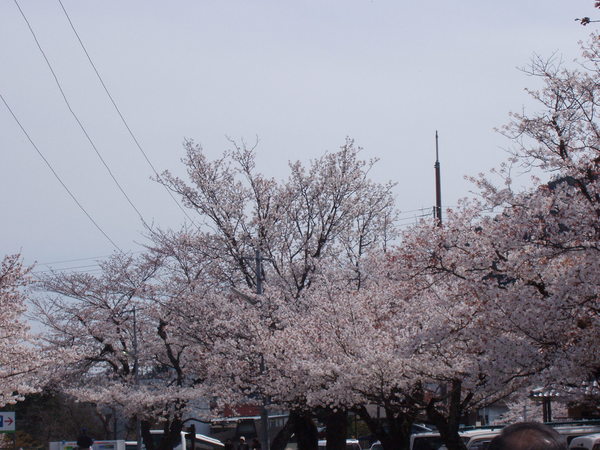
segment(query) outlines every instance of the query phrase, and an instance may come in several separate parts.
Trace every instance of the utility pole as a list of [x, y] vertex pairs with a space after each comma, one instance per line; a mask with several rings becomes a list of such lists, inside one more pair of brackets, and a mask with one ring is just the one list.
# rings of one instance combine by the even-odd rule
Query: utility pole
[[191, 450], [196, 450], [196, 429], [195, 424], [192, 423], [189, 428], [189, 432], [191, 445]]
[[[262, 423], [261, 432], [261, 448], [265, 450], [270, 450], [269, 427], [269, 417], [267, 407], [266, 408], [268, 402], [267, 398], [263, 397], [263, 402], [261, 408], [261, 425]], [[263, 293], [262, 283], [264, 274], [262, 264], [264, 258], [262, 258], [260, 250], [258, 248], [255, 252], [255, 268], [256, 290], [256, 295], [262, 295]], [[260, 367], [261, 373], [265, 372], [265, 366], [264, 359], [262, 356]]]
[[[139, 367], [138, 344], [137, 328], [136, 311], [135, 305], [132, 310], [133, 316], [133, 339], [134, 361], [134, 382], [137, 390], [139, 390]], [[141, 422], [139, 411], [136, 415], [136, 444], [137, 450], [142, 450]]]
[[[438, 227], [442, 227], [442, 213], [441, 190], [441, 178], [439, 156], [438, 136], [438, 132], [436, 129], [435, 136], [436, 156], [436, 160], [434, 165], [435, 175], [435, 183], [436, 199], [436, 203], [433, 209], [434, 215], [434, 219]], [[447, 398], [448, 392], [448, 386], [445, 382], [440, 385], [440, 395], [444, 401], [446, 405], [450, 405], [450, 398]]]
[[262, 261], [263, 261], [260, 250], [257, 249], [255, 252], [255, 269], [256, 287], [256, 291], [257, 295], [262, 295], [263, 293], [262, 285], [263, 275]]
[[[268, 398], [264, 395], [261, 410], [261, 431], [260, 433], [261, 449], [266, 450], [270, 450], [269, 427], [269, 417], [267, 408], [268, 402]], [[264, 260], [271, 261], [267, 258], [263, 258], [259, 249], [256, 249], [254, 258], [250, 257], [244, 257], [244, 260], [253, 260], [255, 266], [256, 294], [261, 296], [263, 293], [262, 281], [264, 280], [264, 273], [262, 264]], [[244, 294], [235, 289], [231, 289], [235, 294], [250, 301], [254, 304], [255, 302]], [[260, 373], [264, 375], [266, 368], [263, 356], [261, 354], [260, 367]]]
[[438, 138], [438, 134], [437, 129], [435, 134], [436, 150], [436, 160], [434, 165], [435, 173], [436, 202], [434, 209], [434, 217], [436, 220], [438, 226], [441, 226], [442, 222], [442, 214], [441, 191], [441, 183], [440, 166], [439, 157]]

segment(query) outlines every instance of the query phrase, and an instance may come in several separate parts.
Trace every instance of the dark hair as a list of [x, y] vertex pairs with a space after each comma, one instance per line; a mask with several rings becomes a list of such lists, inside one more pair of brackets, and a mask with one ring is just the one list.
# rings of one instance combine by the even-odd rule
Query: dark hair
[[567, 450], [567, 443], [565, 438], [552, 428], [544, 424], [535, 422], [522, 422], [508, 426], [502, 430], [502, 432], [491, 441], [488, 450]]

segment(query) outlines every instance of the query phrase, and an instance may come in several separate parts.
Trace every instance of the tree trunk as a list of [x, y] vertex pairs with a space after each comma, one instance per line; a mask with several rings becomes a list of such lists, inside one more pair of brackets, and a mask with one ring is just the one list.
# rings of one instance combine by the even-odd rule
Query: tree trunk
[[294, 432], [297, 438], [298, 446], [298, 450], [318, 450], [318, 434], [316, 426], [309, 413], [302, 412], [296, 422]]
[[392, 450], [397, 449], [408, 450], [410, 447], [410, 438], [412, 430], [412, 425], [414, 421], [414, 416], [402, 413], [395, 413], [390, 410], [386, 410], [387, 421], [389, 428], [388, 436], [381, 441], [384, 448], [384, 450]]
[[449, 395], [445, 401], [447, 402], [446, 415], [435, 408], [435, 398], [430, 401], [426, 409], [428, 417], [437, 427], [442, 441], [448, 450], [465, 450], [466, 446], [459, 434], [460, 420], [463, 414], [463, 404], [467, 404], [470, 394], [465, 401], [461, 401], [462, 389], [462, 384], [460, 380], [454, 379], [451, 384], [451, 390]]
[[155, 450], [154, 443], [152, 436], [150, 432], [151, 426], [150, 422], [142, 420], [141, 423], [141, 429], [142, 439], [146, 450]]
[[297, 419], [297, 413], [294, 411], [290, 411], [288, 418], [284, 426], [276, 435], [271, 443], [270, 448], [272, 450], [285, 450], [286, 446], [294, 432], [294, 424]]
[[292, 410], [285, 425], [277, 434], [271, 443], [271, 450], [284, 450], [292, 435], [295, 435], [298, 443], [298, 450], [318, 450], [318, 437], [316, 427], [310, 415], [304, 411]]
[[174, 419], [174, 420], [166, 422], [163, 429], [164, 433], [160, 442], [159, 446], [157, 450], [172, 450], [181, 440], [181, 431], [183, 431], [183, 421], [179, 419]]
[[388, 427], [384, 428], [382, 420], [377, 420], [370, 416], [366, 408], [362, 407], [356, 411], [361, 418], [367, 425], [370, 431], [381, 443], [385, 450], [409, 450], [410, 446], [410, 437], [412, 430], [412, 425], [415, 419], [415, 414], [404, 413], [396, 412], [386, 409], [386, 420]]
[[326, 427], [326, 438], [327, 442], [326, 447], [327, 450], [346, 450], [347, 426], [347, 410], [340, 410], [334, 411], [328, 408], [325, 412], [324, 420]]
[[144, 443], [146, 450], [171, 450], [180, 443], [181, 437], [181, 432], [183, 429], [183, 422], [179, 419], [175, 419], [170, 421], [165, 422], [163, 428], [163, 433], [160, 440], [156, 446], [150, 432], [152, 425], [150, 422], [142, 420], [141, 423], [142, 439]]

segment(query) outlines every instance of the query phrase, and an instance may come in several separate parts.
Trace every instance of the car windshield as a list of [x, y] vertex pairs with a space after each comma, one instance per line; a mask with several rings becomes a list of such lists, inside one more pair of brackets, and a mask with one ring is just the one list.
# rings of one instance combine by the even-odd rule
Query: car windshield
[[439, 436], [429, 436], [425, 437], [415, 437], [413, 445], [413, 450], [437, 450], [441, 448], [444, 444]]
[[[346, 450], [361, 450], [361, 448], [359, 444], [355, 443], [346, 443]], [[318, 450], [326, 450], [326, 443], [321, 441], [320, 441], [318, 446]]]
[[491, 442], [491, 439], [487, 439], [485, 440], [480, 440], [475, 442], [468, 446], [468, 450], [486, 450], [488, 449]]

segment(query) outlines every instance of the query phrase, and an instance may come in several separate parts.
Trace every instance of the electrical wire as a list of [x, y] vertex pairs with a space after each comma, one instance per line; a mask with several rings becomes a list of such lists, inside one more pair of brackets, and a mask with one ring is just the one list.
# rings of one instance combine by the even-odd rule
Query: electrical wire
[[81, 269], [85, 269], [93, 267], [95, 268], [99, 268], [99, 264], [92, 264], [88, 265], [85, 265], [75, 266], [63, 268], [56, 269], [51, 267], [47, 269], [34, 271], [31, 273], [35, 274], [39, 274], [51, 272], [53, 273], [58, 272], [62, 272], [70, 270]]
[[114, 175], [95, 144], [77, 115], [74, 111], [51, 64], [42, 47], [27, 17], [21, 8], [17, 0], [13, 0], [19, 10], [29, 29], [34, 39], [36, 44], [53, 76], [57, 86], [67, 107], [102, 163], [120, 191], [130, 205], [135, 211], [144, 225], [149, 228], [141, 213], [126, 193], [123, 188]]
[[[152, 170], [157, 178], [157, 180], [160, 184], [160, 175], [150, 160], [147, 154], [142, 147], [129, 125], [105, 83], [90, 55], [61, 0], [58, 1], [80, 45], [104, 90], [126, 129], [137, 147]], [[170, 189], [165, 185], [161, 183], [169, 195], [179, 208], [190, 221], [195, 224], [194, 221], [180, 203], [174, 196]]]
[[[84, 258], [80, 258], [64, 260], [45, 262], [36, 263], [37, 265], [44, 266], [48, 266], [56, 264], [62, 264], [67, 263], [84, 261], [93, 260], [98, 260], [112, 256], [110, 254], [108, 255], [104, 255]], [[135, 254], [142, 253], [142, 251], [137, 251], [133, 252], [129, 252], [129, 254]]]
[[[31, 273], [33, 277], [40, 281], [44, 279], [46, 273], [51, 273], [57, 275], [63, 272], [51, 270], [53, 271], [37, 271]], [[91, 275], [102, 271], [102, 268], [99, 267], [95, 269], [88, 269], [76, 271], [72, 271], [67, 275], [86, 274]]]
[[421, 208], [410, 210], [400, 210], [400, 213], [403, 214], [414, 212], [420, 212], [433, 209], [430, 207], [423, 207], [425, 208]]
[[62, 180], [58, 174], [36, 145], [15, 114], [1, 93], [0, 98], [26, 137], [42, 159], [69, 195], [77, 205], [93, 224], [104, 236], [119, 252], [124, 253], [92, 217]]
[[419, 218], [427, 217], [431, 217], [433, 215], [431, 214], [420, 214], [422, 215], [407, 216], [409, 217], [400, 218], [399, 217], [398, 222], [403, 222], [415, 220]]
[[91, 260], [96, 260], [104, 258], [111, 256], [112, 255], [101, 255], [103, 256], [98, 256], [85, 258], [81, 258], [65, 260], [54, 261], [37, 263], [35, 264], [42, 266], [50, 266], [54, 264], [61, 264], [75, 262]]

